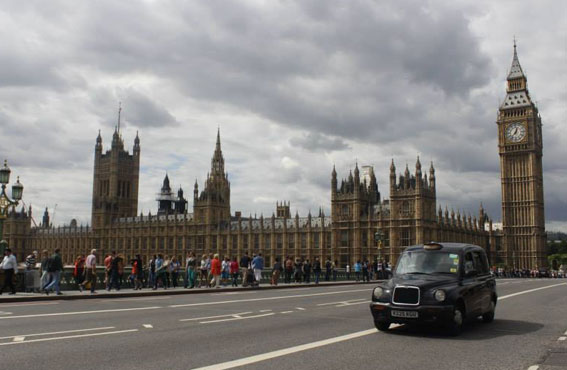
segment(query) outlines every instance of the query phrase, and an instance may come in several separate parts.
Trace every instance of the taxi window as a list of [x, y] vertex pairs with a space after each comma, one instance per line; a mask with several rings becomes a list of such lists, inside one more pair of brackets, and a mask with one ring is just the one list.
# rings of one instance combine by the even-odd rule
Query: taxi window
[[478, 274], [487, 274], [489, 273], [489, 269], [487, 261], [485, 255], [480, 252], [474, 252], [473, 255], [474, 265], [476, 270]]

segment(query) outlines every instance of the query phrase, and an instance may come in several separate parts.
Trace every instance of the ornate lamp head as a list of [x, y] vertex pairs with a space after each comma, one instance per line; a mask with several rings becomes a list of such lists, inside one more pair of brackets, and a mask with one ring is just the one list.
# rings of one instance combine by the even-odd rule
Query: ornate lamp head
[[0, 167], [0, 184], [4, 185], [8, 183], [11, 171], [7, 164], [7, 160], [4, 161], [4, 165], [1, 169]]

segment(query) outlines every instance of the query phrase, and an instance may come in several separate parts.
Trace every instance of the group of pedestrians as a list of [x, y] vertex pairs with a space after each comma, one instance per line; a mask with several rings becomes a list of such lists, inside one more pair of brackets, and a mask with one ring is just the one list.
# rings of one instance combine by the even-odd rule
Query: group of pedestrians
[[[258, 286], [262, 279], [262, 273], [265, 268], [264, 258], [260, 252], [250, 256], [246, 252], [239, 260], [235, 257], [221, 257], [217, 254], [203, 254], [199, 259], [193, 251], [187, 254], [185, 261], [180, 261], [175, 257], [159, 254], [153, 255], [146, 264], [139, 254], [127, 261], [124, 256], [113, 251], [102, 259], [104, 270], [103, 286], [108, 291], [114, 290], [119, 291], [125, 284], [137, 291], [146, 287], [155, 290], [161, 288], [165, 289], [178, 287], [181, 283], [186, 289], [230, 286]], [[323, 264], [317, 256], [313, 261], [307, 258], [293, 258], [288, 256], [282, 261], [276, 257], [270, 272], [269, 281], [271, 285], [278, 285], [283, 274], [283, 283], [312, 283], [319, 284], [321, 280], [328, 281], [337, 281], [339, 261], [332, 261], [329, 257]], [[63, 266], [60, 250], [56, 249], [51, 256], [47, 250], [42, 251], [41, 258], [35, 251], [26, 258], [26, 269], [34, 269], [39, 258], [39, 269], [40, 283], [38, 288], [46, 294], [54, 293], [61, 295], [60, 284], [63, 271]], [[97, 250], [93, 248], [87, 257], [80, 255], [75, 259], [72, 276], [80, 291], [90, 290], [91, 294], [96, 293], [98, 257]], [[379, 279], [388, 277], [388, 264], [382, 260], [372, 263], [365, 260], [356, 262], [352, 268], [356, 281], [368, 281], [373, 277]], [[8, 289], [14, 295], [16, 290], [14, 279], [18, 271], [16, 259], [11, 250], [7, 249], [0, 268], [4, 270], [4, 283], [0, 293]], [[351, 268], [347, 263], [345, 271], [347, 280], [351, 279]], [[130, 274], [125, 273], [128, 261], [131, 268]]]

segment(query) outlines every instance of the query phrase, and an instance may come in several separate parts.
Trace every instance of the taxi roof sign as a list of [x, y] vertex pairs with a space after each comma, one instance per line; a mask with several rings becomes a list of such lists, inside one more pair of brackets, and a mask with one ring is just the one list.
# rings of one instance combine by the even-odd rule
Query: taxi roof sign
[[438, 250], [442, 249], [442, 245], [438, 243], [434, 242], [430, 242], [426, 244], [424, 244], [423, 248], [426, 250]]

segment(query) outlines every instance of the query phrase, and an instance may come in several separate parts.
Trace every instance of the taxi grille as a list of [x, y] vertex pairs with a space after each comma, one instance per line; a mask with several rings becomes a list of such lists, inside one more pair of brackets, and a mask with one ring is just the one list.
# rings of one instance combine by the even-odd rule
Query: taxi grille
[[415, 305], [419, 305], [419, 299], [420, 291], [418, 287], [397, 287], [394, 289], [393, 300], [393, 304]]

